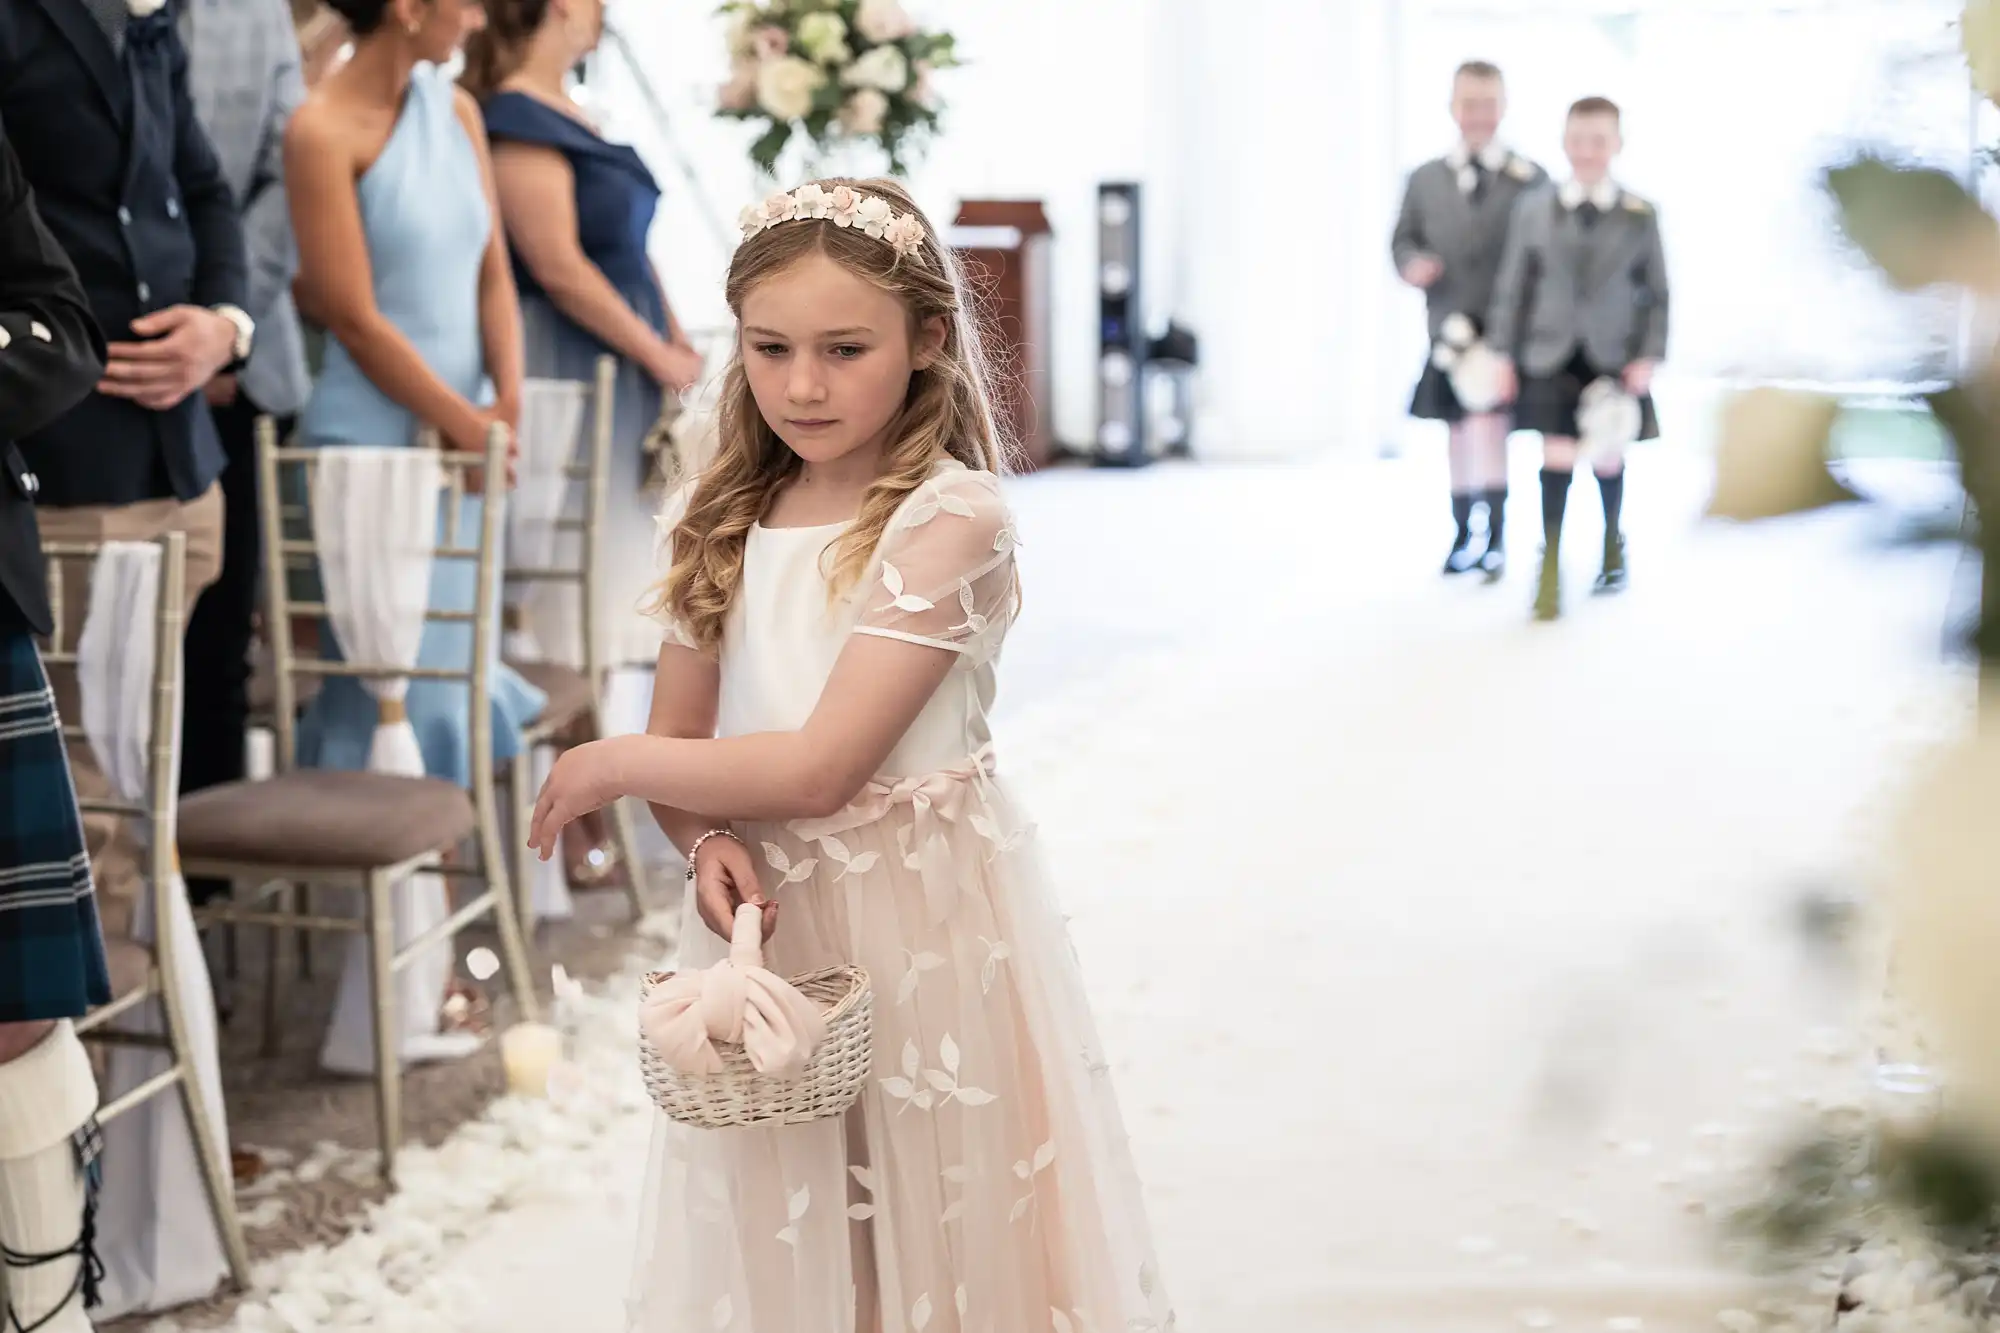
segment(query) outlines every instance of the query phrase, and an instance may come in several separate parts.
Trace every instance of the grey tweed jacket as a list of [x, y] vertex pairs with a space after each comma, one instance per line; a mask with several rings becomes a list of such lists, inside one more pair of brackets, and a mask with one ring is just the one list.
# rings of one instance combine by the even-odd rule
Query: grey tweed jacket
[[1459, 183], [1459, 165], [1448, 158], [1433, 159], [1411, 172], [1391, 242], [1392, 257], [1399, 272], [1417, 254], [1430, 253], [1443, 261], [1442, 276], [1426, 290], [1429, 333], [1436, 338], [1444, 321], [1455, 312], [1483, 320], [1491, 301], [1516, 200], [1547, 178], [1542, 169], [1530, 160], [1510, 151], [1500, 169], [1492, 173], [1477, 202]]
[[1669, 286], [1657, 212], [1648, 201], [1619, 189], [1616, 202], [1587, 228], [1576, 209], [1567, 206], [1557, 185], [1551, 182], [1523, 196], [1518, 202], [1486, 326], [1492, 347], [1515, 358], [1522, 372], [1539, 376], [1556, 373], [1580, 347], [1600, 370], [1620, 370], [1637, 359], [1662, 360], [1667, 351]]
[[198, 117], [209, 135], [242, 217], [250, 269], [247, 310], [257, 327], [252, 356], [240, 376], [242, 391], [262, 409], [280, 416], [296, 413], [306, 402], [311, 386], [300, 325], [290, 288], [298, 263], [283, 178], [282, 143], [289, 117], [306, 97], [300, 52], [288, 0], [190, 0], [182, 19], [182, 38], [190, 54], [190, 82]]

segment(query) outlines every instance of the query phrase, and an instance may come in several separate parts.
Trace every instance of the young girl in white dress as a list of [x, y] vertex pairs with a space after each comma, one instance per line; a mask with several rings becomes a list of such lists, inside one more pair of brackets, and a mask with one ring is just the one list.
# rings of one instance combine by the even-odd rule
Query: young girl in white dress
[[775, 1129], [697, 1130], [661, 1118], [655, 1133], [630, 1327], [644, 1333], [1163, 1333], [1175, 1324], [1157, 1276], [1136, 1173], [1073, 952], [1027, 825], [1002, 786], [987, 723], [1000, 645], [1020, 604], [1011, 520], [997, 476], [1004, 460], [979, 347], [956, 261], [902, 189], [891, 181], [823, 180], [748, 210], [726, 290], [740, 330], [721, 405], [719, 455], [662, 512], [661, 650], [650, 734], [594, 742], [566, 753], [539, 799], [531, 841], [546, 857], [568, 821], [623, 794], [644, 798], [691, 862], [680, 969], [719, 962], [739, 903], [763, 904], [767, 965], [781, 976], [843, 963], [868, 968], [875, 985], [875, 1047], [870, 1082], [846, 1116]]

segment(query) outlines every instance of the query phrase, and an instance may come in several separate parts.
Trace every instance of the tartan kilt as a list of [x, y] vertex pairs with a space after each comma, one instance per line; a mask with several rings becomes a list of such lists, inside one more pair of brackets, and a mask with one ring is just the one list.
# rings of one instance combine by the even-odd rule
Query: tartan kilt
[[77, 1017], [110, 1000], [110, 986], [81, 819], [53, 697], [33, 637], [25, 631], [0, 629], [0, 908], [0, 1022], [26, 1022]]

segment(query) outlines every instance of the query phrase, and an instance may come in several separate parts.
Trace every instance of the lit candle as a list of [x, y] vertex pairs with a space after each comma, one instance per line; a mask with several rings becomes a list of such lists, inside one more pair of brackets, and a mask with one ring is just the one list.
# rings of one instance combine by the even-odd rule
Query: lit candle
[[508, 1029], [501, 1037], [501, 1050], [509, 1091], [515, 1095], [540, 1098], [548, 1094], [550, 1069], [563, 1058], [563, 1034], [555, 1027], [539, 1023], [520, 1023]]

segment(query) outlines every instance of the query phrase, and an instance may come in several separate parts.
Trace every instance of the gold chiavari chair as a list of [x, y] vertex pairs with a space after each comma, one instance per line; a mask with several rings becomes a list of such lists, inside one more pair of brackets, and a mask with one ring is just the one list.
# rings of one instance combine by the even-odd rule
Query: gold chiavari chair
[[[575, 563], [555, 562], [547, 566], [507, 566], [504, 580], [514, 585], [562, 584], [575, 586], [583, 668], [556, 661], [511, 661], [513, 668], [548, 696], [549, 703], [528, 729], [508, 775], [516, 830], [526, 830], [537, 794], [533, 770], [534, 750], [582, 726], [598, 737], [603, 734], [603, 700], [608, 681], [598, 580], [613, 441], [617, 362], [609, 356], [600, 358], [590, 396], [587, 439], [560, 479], [566, 490], [579, 490], [581, 502], [573, 515], [567, 502], [556, 523], [557, 531], [577, 534]], [[618, 800], [605, 809], [626, 874], [625, 891], [635, 920], [644, 916], [647, 890], [630, 803]], [[516, 837], [514, 881], [522, 921], [531, 921], [532, 854], [523, 833]]]
[[[508, 878], [494, 777], [490, 680], [497, 628], [490, 612], [429, 609], [428, 621], [471, 623], [471, 658], [465, 667], [411, 667], [361, 660], [327, 661], [301, 655], [294, 637], [299, 625], [327, 615], [326, 605], [296, 598], [289, 576], [294, 568], [316, 568], [318, 548], [307, 521], [295, 532], [285, 519], [305, 513], [285, 503], [287, 475], [299, 477], [309, 507], [313, 474], [329, 450], [280, 447], [270, 420], [259, 422], [257, 448], [268, 625], [275, 659], [273, 725], [276, 735], [276, 774], [269, 779], [225, 785], [196, 793], [181, 804], [181, 847], [186, 873], [232, 881], [232, 900], [204, 909], [203, 920], [270, 928], [265, 1004], [267, 1050], [280, 1032], [280, 932], [366, 933], [368, 941], [382, 1173], [392, 1180], [401, 1131], [401, 1068], [393, 978], [405, 966], [480, 918], [493, 917], [510, 988], [522, 1018], [537, 1018], [539, 1007]], [[299, 682], [334, 677], [461, 681], [468, 686], [472, 790], [438, 778], [296, 767]], [[509, 436], [496, 426], [483, 456], [439, 451], [451, 519], [433, 559], [477, 562], [475, 608], [496, 605]], [[417, 939], [395, 941], [393, 895], [418, 871], [483, 882], [483, 890]], [[294, 889], [335, 888], [358, 893], [364, 906], [359, 917], [326, 916], [298, 906]], [[475, 471], [487, 478], [483, 520], [469, 547], [458, 527], [459, 504]], [[385, 702], [378, 716], [393, 721]]]
[[[170, 925], [176, 915], [180, 878], [176, 864], [180, 730], [182, 707], [186, 537], [172, 532], [160, 540], [161, 558], [157, 592], [149, 624], [131, 626], [131, 634], [151, 633], [155, 644], [145, 800], [136, 802], [107, 798], [79, 799], [81, 810], [143, 821], [149, 829], [145, 876], [153, 926], [150, 944], [122, 936], [105, 941], [113, 999], [74, 1022], [77, 1034], [95, 1045], [136, 1047], [165, 1053], [170, 1065], [100, 1108], [96, 1119], [106, 1126], [167, 1091], [177, 1091], [192, 1136], [206, 1194], [222, 1240], [234, 1290], [246, 1290], [251, 1277], [248, 1252], [236, 1208], [231, 1164], [221, 1149], [200, 1089], [180, 983], [181, 968], [206, 967], [206, 959], [182, 957]], [[43, 543], [57, 628], [43, 655], [49, 666], [78, 670], [78, 645], [63, 640], [65, 589], [90, 586], [73, 571], [93, 567], [103, 548], [97, 543]], [[110, 1026], [114, 1020], [154, 1000], [158, 1003], [163, 1032], [143, 1033]], [[61, 731], [68, 742], [89, 744], [84, 727], [66, 722]]]

